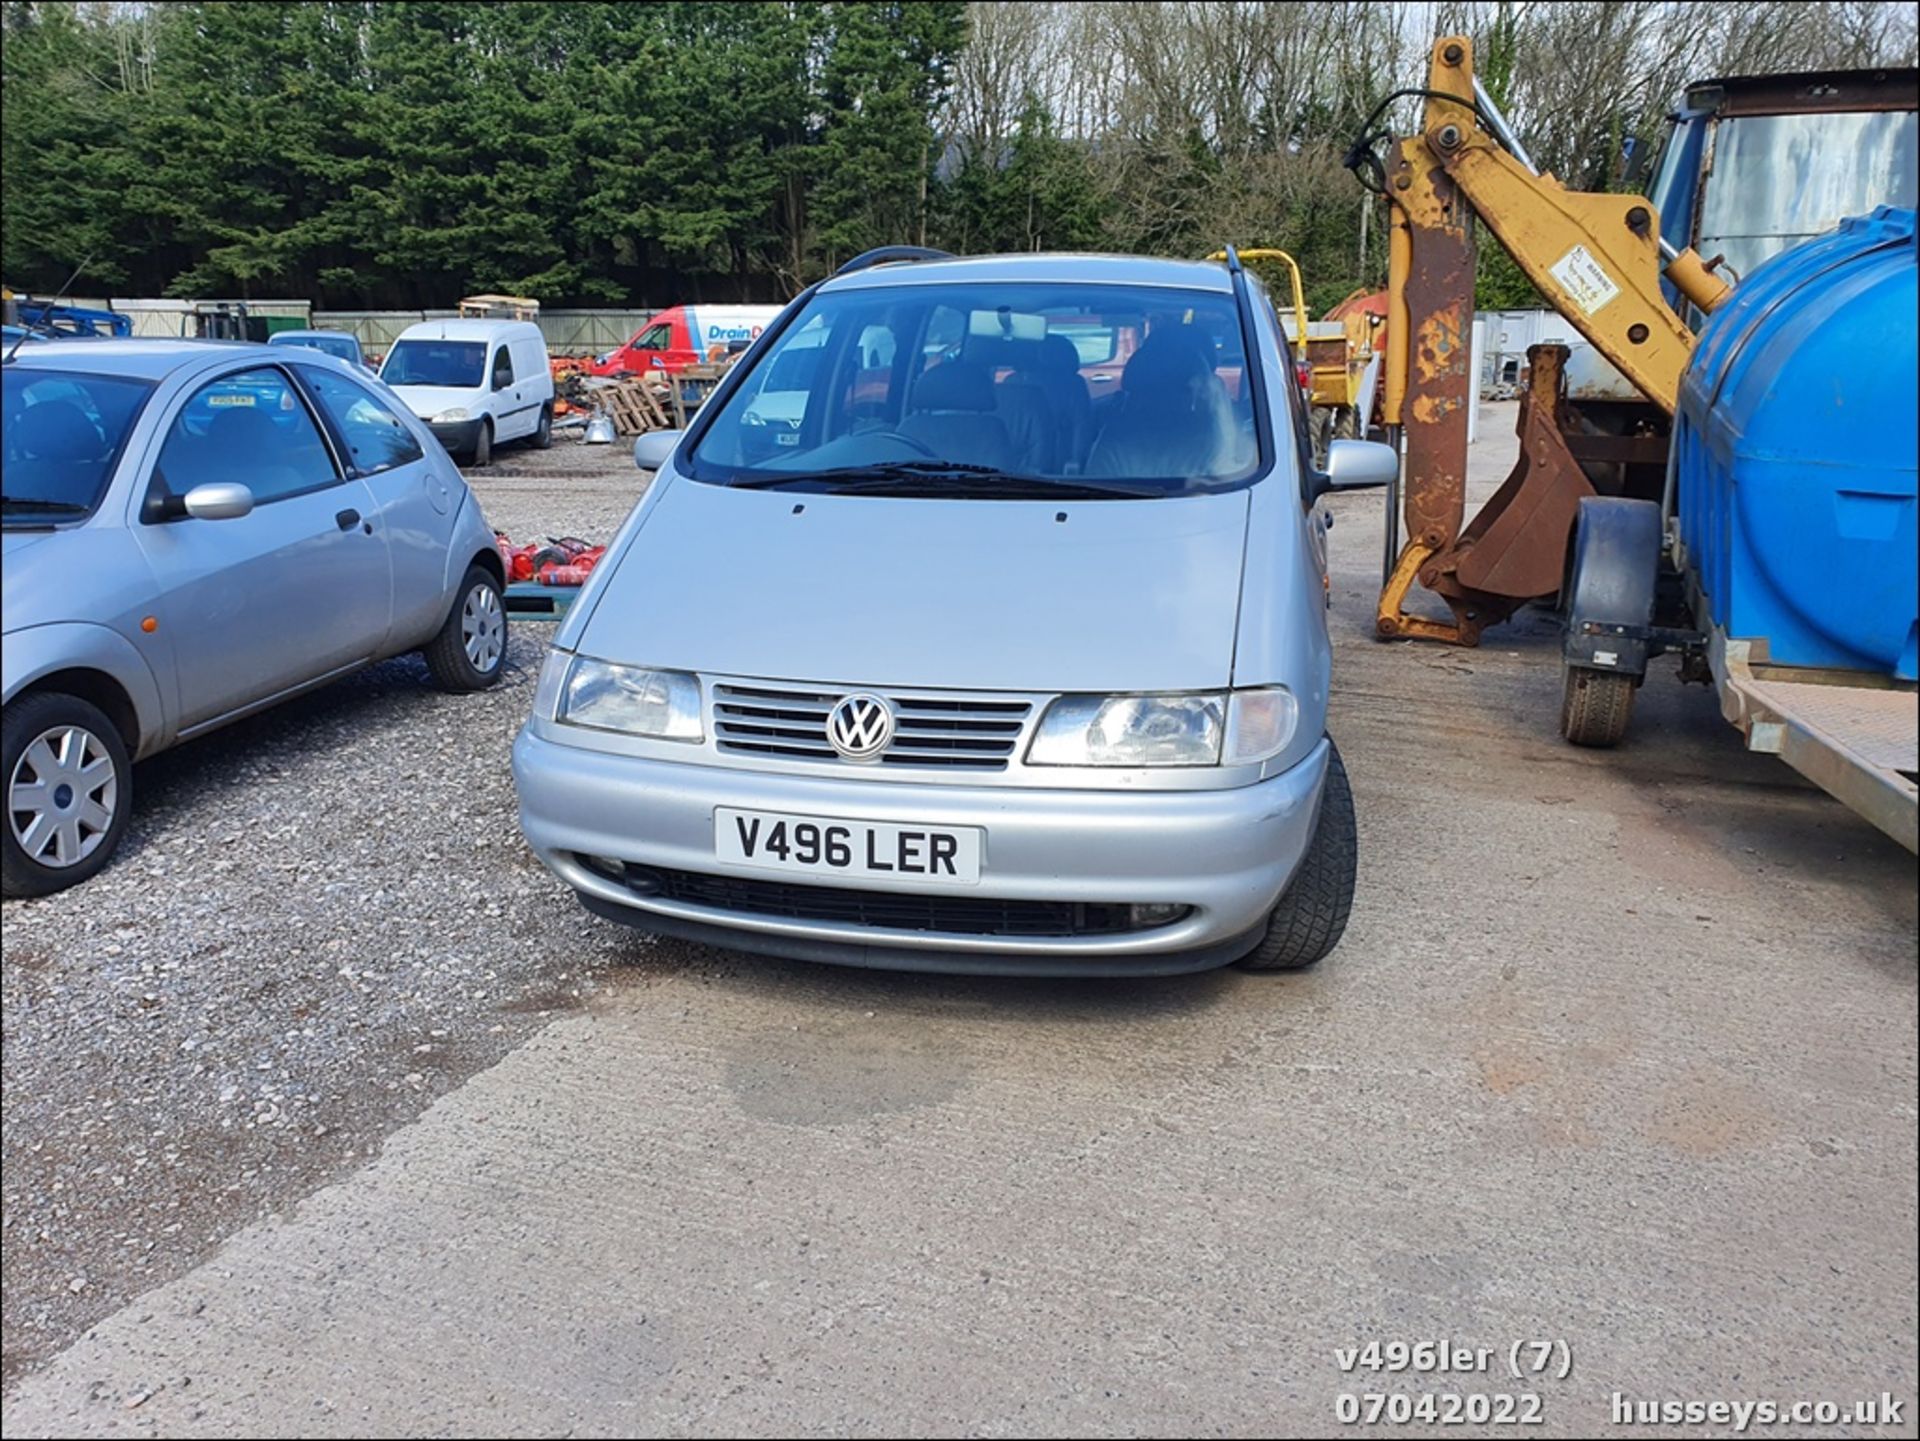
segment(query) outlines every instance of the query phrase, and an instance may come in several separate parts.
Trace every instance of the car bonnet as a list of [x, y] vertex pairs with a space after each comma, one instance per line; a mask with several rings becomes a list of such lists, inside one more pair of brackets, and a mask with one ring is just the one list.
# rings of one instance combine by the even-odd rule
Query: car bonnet
[[578, 649], [606, 660], [724, 675], [834, 683], [1028, 691], [1172, 691], [1223, 687], [1231, 678], [1249, 502], [1247, 490], [1155, 500], [1061, 501], [896, 498], [732, 489], [674, 477], [599, 590]]

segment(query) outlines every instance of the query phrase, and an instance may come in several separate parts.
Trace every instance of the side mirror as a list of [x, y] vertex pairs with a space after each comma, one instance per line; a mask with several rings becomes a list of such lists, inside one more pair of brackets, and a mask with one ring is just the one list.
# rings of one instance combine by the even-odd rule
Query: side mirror
[[1394, 446], [1379, 442], [1344, 439], [1335, 439], [1329, 444], [1322, 491], [1374, 488], [1389, 485], [1398, 477], [1400, 456]]
[[180, 501], [182, 512], [192, 518], [207, 520], [219, 520], [240, 518], [249, 515], [254, 506], [254, 498], [248, 486], [237, 483], [208, 483], [193, 487]]
[[491, 387], [494, 392], [498, 392], [507, 389], [514, 383], [510, 375], [503, 378], [496, 372]]
[[674, 429], [645, 432], [636, 437], [633, 448], [633, 457], [637, 468], [651, 472], [656, 472], [661, 469], [683, 436], [684, 432]]
[[1653, 147], [1638, 137], [1631, 136], [1623, 138], [1621, 150], [1621, 170], [1620, 187], [1622, 191], [1638, 193], [1639, 184], [1651, 156]]

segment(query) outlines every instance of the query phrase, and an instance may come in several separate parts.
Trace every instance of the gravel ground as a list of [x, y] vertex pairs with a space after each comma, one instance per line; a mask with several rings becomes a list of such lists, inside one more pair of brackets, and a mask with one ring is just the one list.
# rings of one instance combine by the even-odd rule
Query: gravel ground
[[[419, 659], [404, 656], [142, 764], [135, 773], [136, 810], [116, 862], [92, 882], [58, 896], [3, 905], [4, 1088], [0, 1105], [4, 1174], [4, 1374], [9, 1383], [135, 1294], [185, 1271], [232, 1231], [364, 1161], [388, 1133], [516, 1045], [553, 1012], [583, 1004], [613, 961], [645, 959], [645, 942], [593, 925], [525, 849], [517, 832], [508, 757], [551, 627], [527, 622], [514, 629], [504, 682], [481, 696], [451, 697], [432, 689]], [[551, 534], [609, 539], [641, 489], [626, 447], [590, 448], [564, 438], [550, 451], [509, 450], [472, 478], [490, 521], [518, 541]]]

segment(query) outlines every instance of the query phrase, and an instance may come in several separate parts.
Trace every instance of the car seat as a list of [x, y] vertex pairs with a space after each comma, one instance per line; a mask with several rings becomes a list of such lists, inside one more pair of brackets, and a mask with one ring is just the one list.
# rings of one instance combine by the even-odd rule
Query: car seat
[[[200, 481], [221, 481], [245, 484], [260, 502], [307, 488], [323, 479], [318, 475], [303, 476], [297, 464], [300, 435], [278, 425], [267, 411], [255, 405], [224, 408], [215, 415], [195, 456]], [[170, 476], [170, 486], [181, 494]]]
[[975, 337], [968, 340], [962, 354], [963, 364], [978, 365], [994, 382], [993, 389], [994, 409], [1006, 430], [1011, 449], [1013, 465], [1024, 474], [1059, 474], [1066, 455], [1045, 394], [1024, 380], [1019, 371], [1031, 343], [996, 337]]
[[992, 379], [986, 367], [962, 360], [941, 363], [919, 375], [909, 396], [909, 408], [898, 427], [900, 433], [924, 446], [936, 460], [1008, 469], [1013, 449], [1005, 424], [998, 415]]
[[1055, 438], [1057, 472], [1084, 459], [1092, 432], [1091, 396], [1080, 368], [1079, 351], [1065, 335], [1049, 335], [1037, 341], [1022, 343], [1016, 370], [1010, 379], [1040, 391]]
[[28, 406], [14, 421], [8, 438], [16, 457], [8, 489], [26, 497], [84, 505], [91, 504], [99, 481], [99, 465], [105, 445], [99, 428], [80, 406], [70, 400], [47, 400]]
[[1117, 406], [1103, 424], [1091, 450], [1085, 472], [1088, 476], [1116, 479], [1157, 478], [1188, 479], [1218, 474], [1234, 449], [1234, 429], [1231, 407], [1202, 340], [1175, 329], [1153, 332], [1125, 366]]

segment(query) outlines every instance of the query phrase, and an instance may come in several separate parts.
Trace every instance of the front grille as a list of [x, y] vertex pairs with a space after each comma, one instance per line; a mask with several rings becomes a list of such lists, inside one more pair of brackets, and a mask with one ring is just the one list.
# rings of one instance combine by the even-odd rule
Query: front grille
[[894, 929], [955, 934], [1035, 937], [1107, 934], [1135, 929], [1128, 905], [1017, 900], [820, 887], [627, 864], [623, 880], [637, 893], [743, 914]]
[[[977, 699], [966, 695], [883, 692], [896, 709], [896, 735], [880, 758], [880, 764], [1003, 770], [1019, 744], [1032, 704], [1019, 699]], [[712, 706], [716, 743], [722, 752], [787, 758], [848, 765], [826, 738], [826, 719], [831, 708], [855, 688], [786, 687], [717, 682], [712, 688]]]

